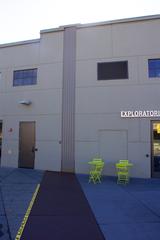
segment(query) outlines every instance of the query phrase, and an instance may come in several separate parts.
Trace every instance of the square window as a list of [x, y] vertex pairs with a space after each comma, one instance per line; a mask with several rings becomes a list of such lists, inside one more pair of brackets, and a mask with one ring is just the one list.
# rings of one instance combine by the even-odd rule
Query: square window
[[160, 78], [160, 59], [149, 59], [148, 62], [148, 68], [149, 78]]
[[33, 85], [37, 84], [37, 69], [27, 69], [25, 70], [18, 70], [14, 71], [13, 76], [13, 86], [18, 86]]

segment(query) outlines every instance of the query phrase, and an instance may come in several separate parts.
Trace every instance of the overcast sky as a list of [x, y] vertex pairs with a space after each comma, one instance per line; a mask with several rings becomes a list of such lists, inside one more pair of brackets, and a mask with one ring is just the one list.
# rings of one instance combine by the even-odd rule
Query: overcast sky
[[38, 38], [40, 37], [39, 32], [43, 29], [47, 29], [57, 27], [61, 25], [65, 25], [77, 23], [88, 23], [133, 17], [160, 14], [160, 0], [0, 0], [0, 43], [5, 43], [26, 40]]

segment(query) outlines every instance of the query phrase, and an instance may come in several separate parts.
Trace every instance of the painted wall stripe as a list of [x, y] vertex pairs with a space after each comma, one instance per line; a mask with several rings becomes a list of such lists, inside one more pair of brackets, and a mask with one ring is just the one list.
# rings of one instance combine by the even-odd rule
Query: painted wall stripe
[[31, 200], [28, 208], [22, 222], [20, 227], [17, 233], [15, 240], [20, 240], [21, 237], [27, 221], [31, 211], [33, 205], [39, 190], [40, 186], [40, 184], [38, 184]]

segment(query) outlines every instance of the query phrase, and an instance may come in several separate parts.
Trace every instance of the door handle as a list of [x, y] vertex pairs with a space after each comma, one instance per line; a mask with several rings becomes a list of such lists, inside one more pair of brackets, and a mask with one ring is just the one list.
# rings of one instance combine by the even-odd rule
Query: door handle
[[32, 152], [34, 152], [38, 151], [38, 148], [32, 147]]

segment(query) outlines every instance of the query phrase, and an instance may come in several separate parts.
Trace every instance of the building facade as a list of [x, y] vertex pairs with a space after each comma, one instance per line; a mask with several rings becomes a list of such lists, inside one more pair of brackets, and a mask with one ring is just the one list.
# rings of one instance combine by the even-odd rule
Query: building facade
[[40, 39], [0, 45], [0, 108], [1, 166], [33, 168], [37, 169], [83, 173], [88, 173], [89, 169], [87, 162], [96, 155], [102, 157], [106, 163], [104, 173], [111, 176], [115, 175], [115, 163], [120, 159], [128, 159], [135, 165], [132, 169], [132, 176], [145, 178], [160, 177], [160, 33], [159, 29], [160, 23], [160, 15], [151, 16], [105, 22], [93, 24], [82, 24], [64, 26], [56, 29], [43, 30], [40, 34]]

